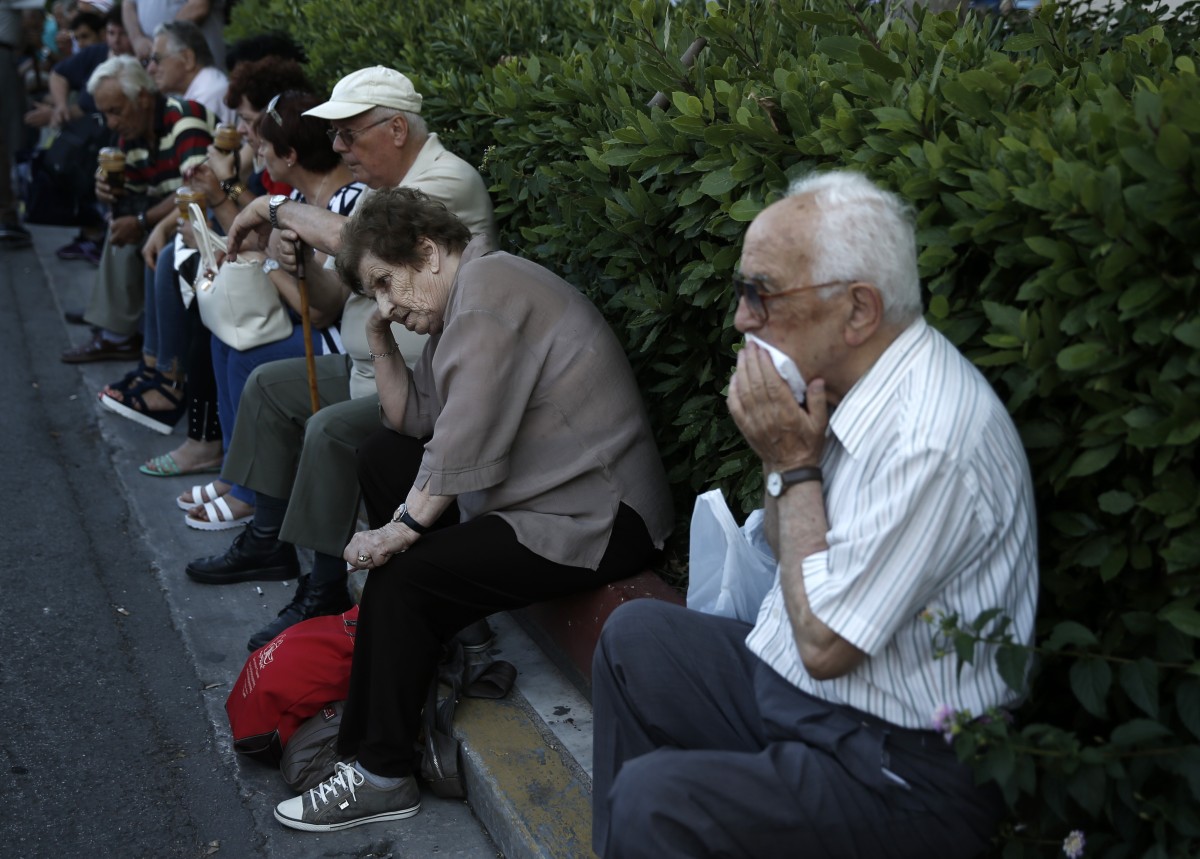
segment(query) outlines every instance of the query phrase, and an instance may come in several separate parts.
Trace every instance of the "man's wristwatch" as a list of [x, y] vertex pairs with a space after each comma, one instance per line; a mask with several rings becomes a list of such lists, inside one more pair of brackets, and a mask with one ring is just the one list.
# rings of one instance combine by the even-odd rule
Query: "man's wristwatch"
[[261, 267], [264, 274], [269, 274], [274, 271], [280, 269], [280, 264], [277, 260], [270, 258], [265, 258]]
[[429, 531], [429, 526], [423, 525], [416, 520], [412, 516], [408, 511], [406, 503], [402, 503], [396, 510], [392, 518], [392, 522], [398, 522], [404, 524], [419, 535], [423, 535]]
[[290, 197], [282, 194], [275, 194], [269, 200], [269, 218], [272, 228], [277, 230], [281, 228], [278, 222], [278, 209], [284, 204], [290, 201]]
[[823, 477], [820, 467], [802, 467], [782, 472], [770, 472], [766, 478], [766, 490], [769, 495], [777, 498], [784, 494], [789, 487], [796, 484], [809, 481], [821, 481]]

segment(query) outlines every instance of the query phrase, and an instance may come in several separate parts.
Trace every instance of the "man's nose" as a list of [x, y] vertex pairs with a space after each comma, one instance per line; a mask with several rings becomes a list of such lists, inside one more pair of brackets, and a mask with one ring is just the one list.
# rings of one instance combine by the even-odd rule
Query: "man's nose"
[[747, 301], [745, 297], [740, 297], [737, 302], [734, 324], [737, 331], [744, 333], [760, 329], [763, 323], [750, 312]]

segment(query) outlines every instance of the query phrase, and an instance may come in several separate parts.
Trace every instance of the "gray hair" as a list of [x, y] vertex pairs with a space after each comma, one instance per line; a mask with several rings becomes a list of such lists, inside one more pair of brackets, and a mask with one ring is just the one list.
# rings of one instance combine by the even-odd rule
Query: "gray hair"
[[895, 194], [878, 187], [862, 174], [847, 170], [811, 174], [794, 182], [786, 193], [788, 197], [811, 196], [817, 205], [818, 216], [812, 246], [819, 249], [810, 274], [817, 283], [849, 279], [869, 282], [877, 287], [882, 297], [885, 319], [892, 324], [903, 325], [917, 318], [922, 313], [922, 298], [917, 262], [913, 215], [911, 207]]
[[165, 35], [173, 51], [181, 51], [188, 48], [192, 51], [199, 66], [204, 67], [213, 65], [214, 59], [212, 52], [199, 27], [188, 21], [173, 20], [158, 25], [154, 32], [154, 36]]
[[405, 118], [408, 128], [408, 134], [422, 141], [428, 137], [428, 128], [424, 119], [420, 114], [402, 110], [399, 111]]
[[108, 79], [117, 80], [124, 95], [131, 101], [136, 100], [141, 92], [157, 93], [157, 88], [153, 80], [134, 56], [114, 56], [104, 61], [93, 71], [87, 83], [87, 92], [93, 95], [101, 82]]

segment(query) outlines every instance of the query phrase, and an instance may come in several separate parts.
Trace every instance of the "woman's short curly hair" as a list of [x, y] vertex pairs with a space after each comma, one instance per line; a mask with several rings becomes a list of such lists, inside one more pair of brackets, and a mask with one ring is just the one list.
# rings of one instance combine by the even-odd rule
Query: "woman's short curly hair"
[[424, 263], [425, 257], [419, 246], [420, 239], [427, 238], [450, 253], [461, 252], [472, 238], [468, 228], [440, 202], [413, 188], [398, 187], [374, 192], [361, 202], [341, 232], [341, 249], [336, 258], [336, 269], [343, 281], [360, 296], [366, 292], [359, 278], [359, 269], [365, 256], [370, 253], [385, 263], [417, 269]]
[[238, 63], [229, 76], [228, 86], [224, 99], [225, 106], [238, 111], [243, 96], [256, 111], [262, 111], [275, 95], [287, 91], [312, 91], [312, 87], [301, 65], [297, 61], [271, 56], [258, 60]]

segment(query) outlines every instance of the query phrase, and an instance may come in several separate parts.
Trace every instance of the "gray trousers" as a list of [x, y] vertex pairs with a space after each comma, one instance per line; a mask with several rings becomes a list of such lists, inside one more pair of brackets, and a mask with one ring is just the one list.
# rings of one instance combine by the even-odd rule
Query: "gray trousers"
[[148, 269], [140, 254], [140, 244], [117, 246], [111, 244], [109, 236], [105, 237], [95, 284], [84, 318], [89, 324], [126, 336], [137, 333], [145, 305], [145, 294]]
[[222, 478], [273, 497], [290, 499], [279, 537], [285, 541], [339, 558], [356, 526], [359, 495], [356, 455], [358, 445], [381, 426], [378, 395], [351, 400], [349, 393], [350, 357], [343, 355], [317, 356], [316, 371], [321, 409], [313, 416], [305, 359], [300, 358], [269, 362], [253, 370], [243, 390], [229, 449], [225, 457]]
[[[749, 859], [808, 857], [911, 857], [949, 859], [974, 856], [987, 846], [1004, 806], [997, 791], [975, 787], [972, 774], [937, 732], [898, 729], [864, 714], [818, 700], [798, 690], [750, 652], [743, 642], [752, 626], [646, 598], [622, 605], [608, 620], [595, 654], [592, 674], [594, 719], [593, 848], [600, 857], [745, 857]], [[884, 773], [885, 768], [907, 783], [903, 786]]]

